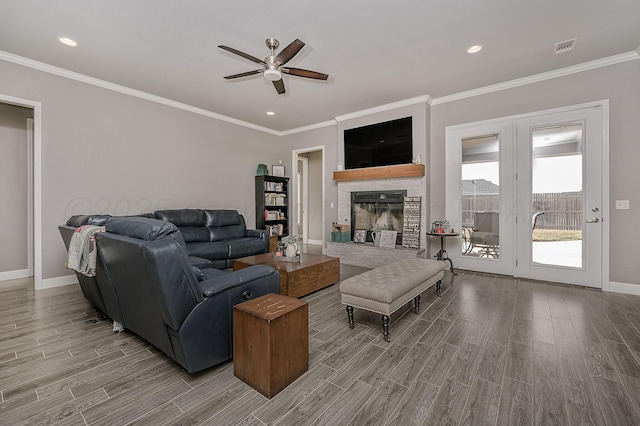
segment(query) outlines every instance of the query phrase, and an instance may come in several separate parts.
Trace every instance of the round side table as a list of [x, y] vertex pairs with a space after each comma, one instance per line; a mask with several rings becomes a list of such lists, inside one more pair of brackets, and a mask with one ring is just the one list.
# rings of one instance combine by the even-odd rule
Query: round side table
[[448, 261], [450, 265], [450, 269], [453, 275], [458, 275], [455, 273], [452, 261], [449, 257], [445, 249], [445, 237], [455, 237], [461, 234], [453, 232], [447, 233], [443, 233], [427, 232], [426, 234], [427, 236], [440, 237], [441, 247], [436, 256], [436, 260]]

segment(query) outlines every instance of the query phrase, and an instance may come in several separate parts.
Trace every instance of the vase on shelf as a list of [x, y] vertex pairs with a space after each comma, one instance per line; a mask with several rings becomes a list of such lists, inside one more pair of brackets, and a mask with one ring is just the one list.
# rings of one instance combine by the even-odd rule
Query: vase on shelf
[[268, 175], [268, 169], [266, 165], [267, 164], [258, 164], [258, 169], [257, 167], [256, 174], [257, 176]]

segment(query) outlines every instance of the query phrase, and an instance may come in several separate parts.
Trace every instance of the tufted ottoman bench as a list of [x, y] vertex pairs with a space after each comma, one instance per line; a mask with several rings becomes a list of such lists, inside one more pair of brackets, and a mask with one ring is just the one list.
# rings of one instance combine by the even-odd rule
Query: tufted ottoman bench
[[346, 307], [350, 328], [354, 328], [353, 311], [354, 307], [382, 314], [383, 333], [385, 341], [389, 341], [389, 335], [388, 328], [390, 315], [414, 298], [416, 315], [419, 311], [420, 294], [435, 283], [438, 296], [440, 296], [440, 288], [445, 266], [444, 262], [435, 260], [418, 258], [407, 258], [368, 271], [362, 274], [346, 279], [340, 283], [341, 301]]

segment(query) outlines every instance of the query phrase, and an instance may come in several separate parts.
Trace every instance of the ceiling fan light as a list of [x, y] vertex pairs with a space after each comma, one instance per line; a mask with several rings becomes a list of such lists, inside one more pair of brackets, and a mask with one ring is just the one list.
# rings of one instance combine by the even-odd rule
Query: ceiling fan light
[[276, 69], [266, 69], [263, 74], [266, 79], [272, 81], [276, 81], [281, 80], [282, 76], [280, 71]]

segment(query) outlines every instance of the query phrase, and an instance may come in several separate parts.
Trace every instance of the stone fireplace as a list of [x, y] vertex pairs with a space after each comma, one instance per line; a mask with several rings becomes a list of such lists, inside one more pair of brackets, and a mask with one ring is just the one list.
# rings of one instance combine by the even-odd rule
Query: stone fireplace
[[[373, 243], [369, 242], [364, 244], [331, 242], [327, 243], [327, 255], [341, 258], [342, 262], [355, 265], [373, 268], [405, 257], [414, 257], [424, 251], [426, 245], [427, 215], [426, 176], [413, 177], [387, 178], [337, 181], [338, 189], [337, 222], [341, 224], [351, 224], [352, 237], [355, 229], [366, 229], [377, 224], [382, 228], [386, 225], [388, 230], [392, 225], [401, 234], [403, 226], [403, 217], [395, 207], [387, 205], [385, 209], [376, 212], [372, 224], [368, 209], [375, 210], [373, 206], [361, 206], [356, 201], [354, 209], [352, 205], [352, 197], [355, 195], [376, 193], [380, 204], [380, 195], [384, 192], [386, 201], [387, 194], [399, 201], [399, 207], [403, 207], [404, 196], [413, 197], [421, 197], [422, 203], [420, 219], [420, 249], [412, 249], [401, 247], [401, 240], [397, 239], [396, 249], [374, 247]], [[360, 209], [365, 210], [367, 218], [362, 226], [358, 218], [364, 214]], [[372, 241], [368, 232], [368, 240]], [[369, 203], [376, 203], [372, 199]], [[360, 201], [359, 197], [355, 200]]]

